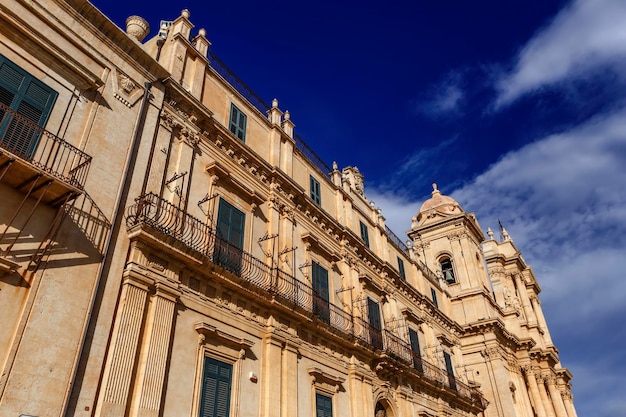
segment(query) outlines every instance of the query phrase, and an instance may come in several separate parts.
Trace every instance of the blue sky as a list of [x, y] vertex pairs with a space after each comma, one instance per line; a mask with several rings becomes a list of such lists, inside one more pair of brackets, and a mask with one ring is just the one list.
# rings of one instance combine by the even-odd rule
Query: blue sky
[[431, 182], [437, 182], [442, 192], [456, 198], [466, 210], [475, 212], [483, 229], [496, 228], [499, 217], [540, 281], [542, 304], [562, 361], [574, 374], [573, 391], [579, 417], [626, 415], [626, 302], [626, 160], [626, 0], [523, 1], [519, 0], [451, 0], [444, 2], [393, 0], [384, 3], [368, 1], [266, 2], [242, 0], [238, 2], [174, 2], [95, 0], [96, 5], [121, 27], [128, 15], [137, 14], [147, 19], [155, 31], [161, 19], [174, 20], [187, 7], [196, 29], [205, 28], [214, 52], [267, 102], [276, 96], [282, 110], [289, 109], [297, 131], [328, 164], [336, 160], [340, 167], [356, 164], [365, 176], [367, 197], [381, 207], [390, 227], [401, 237], [423, 201], [430, 196]]

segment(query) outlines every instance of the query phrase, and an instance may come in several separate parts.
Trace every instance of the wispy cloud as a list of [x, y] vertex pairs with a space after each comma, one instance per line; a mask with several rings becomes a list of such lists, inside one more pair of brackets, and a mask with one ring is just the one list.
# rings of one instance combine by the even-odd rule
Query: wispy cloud
[[373, 188], [368, 188], [366, 194], [370, 198], [374, 198], [377, 202], [383, 195], [393, 199], [400, 198], [416, 198], [412, 193], [416, 185], [421, 184], [429, 184], [439, 178], [442, 170], [449, 169], [456, 164], [462, 163], [464, 161], [448, 161], [446, 165], [442, 164], [433, 163], [433, 161], [444, 160], [444, 156], [456, 142], [458, 138], [455, 136], [442, 141], [433, 147], [423, 148], [419, 148], [412, 154], [405, 157], [400, 163], [387, 177], [382, 180]]
[[496, 83], [497, 94], [496, 107], [509, 104], [523, 95], [537, 91], [556, 84], [588, 77], [591, 71], [616, 66], [622, 71], [626, 66], [626, 4], [623, 0], [576, 0], [558, 14], [546, 27], [541, 30], [523, 47], [515, 60], [511, 70], [503, 73]]
[[[600, 340], [616, 332], [623, 335], [624, 325], [622, 321], [608, 321], [612, 317], [623, 317], [626, 313], [623, 297], [626, 292], [626, 280], [622, 279], [626, 264], [626, 183], [626, 107], [605, 115], [599, 115], [584, 124], [563, 132], [545, 137], [503, 156], [483, 173], [452, 192], [448, 191], [466, 210], [475, 212], [483, 228], [497, 226], [498, 216], [502, 219], [518, 247], [535, 272], [543, 289], [542, 298], [556, 343], [570, 333], [577, 333], [586, 322], [587, 338]], [[386, 193], [375, 196], [390, 227], [403, 237], [422, 201]], [[564, 365], [584, 369], [583, 375], [590, 372], [587, 354], [569, 346], [564, 352]], [[619, 367], [602, 369], [608, 381], [620, 382], [605, 389], [604, 396], [626, 389]], [[623, 409], [624, 402], [607, 401], [601, 404], [593, 403], [598, 416], [610, 415], [610, 410]], [[574, 390], [582, 398], [592, 398], [598, 391], [597, 385], [575, 384], [580, 377], [575, 375]], [[594, 351], [593, 355], [610, 355], [609, 346], [601, 345]], [[582, 409], [591, 407], [592, 402], [585, 402]], [[420, 164], [428, 163], [419, 159]]]
[[417, 107], [418, 112], [426, 116], [433, 118], [447, 117], [456, 115], [461, 112], [461, 106], [465, 99], [465, 92], [463, 86], [463, 74], [460, 72], [452, 72], [440, 83], [436, 85], [426, 94], [426, 98], [418, 102]]

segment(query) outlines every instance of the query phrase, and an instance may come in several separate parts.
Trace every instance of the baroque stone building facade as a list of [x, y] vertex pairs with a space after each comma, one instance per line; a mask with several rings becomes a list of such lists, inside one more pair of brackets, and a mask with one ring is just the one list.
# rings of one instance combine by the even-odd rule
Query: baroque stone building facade
[[406, 244], [387, 228], [381, 211], [364, 197], [362, 176], [356, 167], [326, 167], [295, 132], [289, 113], [281, 111], [276, 100], [267, 106], [211, 53], [204, 29], [193, 35], [187, 10], [172, 21], [162, 21], [157, 34], [142, 44], [149, 29], [143, 18], [130, 17], [125, 33], [85, 0], [16, 0], [0, 5], [0, 307], [0, 416], [131, 416], [332, 417], [393, 416], [576, 417], [570, 390], [571, 373], [561, 366], [542, 313], [537, 280], [509, 237], [484, 236], [475, 217], [435, 188], [413, 220]]

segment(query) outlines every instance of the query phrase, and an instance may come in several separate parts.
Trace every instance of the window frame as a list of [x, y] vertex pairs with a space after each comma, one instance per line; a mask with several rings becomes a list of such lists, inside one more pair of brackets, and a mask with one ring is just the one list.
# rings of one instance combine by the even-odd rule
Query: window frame
[[[246, 213], [229, 202], [222, 197], [220, 197], [217, 207], [217, 211], [215, 223], [215, 234], [221, 239], [216, 239], [213, 257], [213, 263], [239, 276], [241, 275], [242, 260], [245, 242], [246, 222]], [[233, 213], [240, 217], [240, 230], [236, 230], [233, 218]], [[235, 239], [233, 232], [239, 233], [239, 238]], [[228, 212], [228, 219], [223, 218], [224, 212]], [[226, 235], [222, 234], [225, 226], [227, 231]]]
[[439, 308], [438, 302], [437, 293], [435, 289], [431, 287], [431, 300], [435, 307]]
[[319, 181], [312, 175], [310, 175], [310, 196], [314, 203], [318, 205], [319, 206], [321, 206], [321, 185]]
[[[443, 279], [448, 285], [450, 285], [458, 283], [454, 269], [454, 263], [451, 257], [447, 255], [443, 255], [445, 256], [440, 257], [438, 262]], [[448, 280], [446, 276], [446, 271], [450, 271], [452, 280]], [[449, 268], [444, 269], [444, 263], [449, 263]]]
[[[315, 391], [315, 417], [333, 417], [333, 408], [334, 396], [328, 394], [324, 392]], [[330, 405], [330, 412], [331, 413], [327, 414], [323, 412], [320, 416], [319, 412], [320, 410], [320, 406], [319, 399], [322, 398]]]
[[413, 358], [413, 368], [422, 373], [424, 372], [423, 367], [423, 362], [421, 352], [421, 345], [419, 339], [419, 331], [409, 327], [409, 342]]
[[231, 103], [229, 122], [229, 131], [232, 133], [243, 142], [245, 143], [246, 135], [247, 119], [247, 115], [233, 103]]
[[369, 234], [367, 225], [361, 220], [359, 221], [360, 225], [360, 232], [361, 238], [367, 248], [370, 248]]
[[[368, 296], [367, 299], [367, 315], [369, 327], [369, 331], [370, 343], [375, 347], [383, 351], [384, 346], [383, 337], [383, 321], [382, 312], [380, 307], [380, 303], [374, 299]], [[376, 317], [373, 316], [373, 306], [376, 306]], [[373, 323], [373, 318], [376, 318], [377, 323]]]
[[227, 417], [231, 415], [230, 409], [231, 410], [233, 390], [233, 380], [235, 368], [234, 364], [226, 362], [222, 360], [214, 358], [208, 355], [204, 355], [202, 366], [202, 377], [200, 387], [198, 410], [198, 417], [207, 417], [211, 414], [204, 413], [205, 401], [205, 395], [207, 388], [205, 384], [207, 377], [207, 370], [208, 366], [211, 362], [217, 364], [218, 366], [217, 380], [215, 388], [215, 398], [214, 411], [218, 406], [217, 402], [218, 400], [219, 392], [220, 372], [221, 366], [228, 367], [229, 372], [228, 381], [228, 392], [226, 400], [226, 412], [225, 416]]
[[[0, 70], [5, 66], [14, 72], [16, 76], [21, 77], [17, 84], [11, 84], [10, 80], [0, 77], [0, 86], [10, 97], [11, 102], [4, 105], [25, 119], [30, 121], [43, 129], [46, 125], [58, 96], [58, 92], [0, 53]], [[8, 148], [14, 153], [27, 158], [31, 158], [39, 144], [40, 132], [21, 133], [26, 137], [7, 138], [3, 136], [12, 128], [21, 131], [21, 127], [13, 125], [21, 122], [8, 117], [0, 127], [0, 136], [3, 146]], [[40, 93], [46, 93], [46, 100], [38, 100], [30, 87], [38, 88]], [[22, 109], [22, 105], [30, 107], [30, 111], [41, 112], [36, 120], [29, 116], [26, 108]], [[5, 116], [1, 113], [0, 120]]]
[[[329, 324], [330, 322], [330, 279], [328, 270], [319, 263], [315, 261], [311, 261], [311, 285], [314, 292], [313, 295], [313, 312], [316, 317]], [[320, 292], [318, 289], [321, 284], [325, 284], [325, 291]], [[321, 281], [325, 279], [325, 283]]]
[[398, 268], [398, 272], [400, 277], [403, 281], [407, 281], [405, 266], [404, 267], [404, 262], [401, 258], [400, 256], [397, 256]]

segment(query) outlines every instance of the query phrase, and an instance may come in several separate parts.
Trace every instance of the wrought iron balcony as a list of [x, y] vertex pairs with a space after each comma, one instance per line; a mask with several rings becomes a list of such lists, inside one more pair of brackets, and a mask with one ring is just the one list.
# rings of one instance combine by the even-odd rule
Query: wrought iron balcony
[[42, 128], [38, 124], [0, 103], [0, 180], [15, 188], [31, 193], [36, 198], [42, 197], [43, 202], [54, 204], [69, 194], [77, 195], [82, 192], [92, 158], [88, 155], [60, 138]]
[[130, 232], [140, 228], [154, 237], [199, 260], [206, 264], [215, 266], [234, 275], [241, 285], [254, 292], [270, 297], [323, 323], [341, 334], [361, 341], [371, 348], [379, 350], [408, 368], [413, 367], [419, 376], [433, 385], [451, 389], [459, 395], [478, 405], [482, 404], [483, 399], [479, 391], [464, 384], [434, 365], [428, 363], [414, 354], [409, 344], [394, 333], [371, 325], [366, 319], [356, 316], [323, 298], [310, 286], [286, 272], [274, 267], [270, 267], [266, 263], [217, 236], [213, 228], [154, 194], [150, 193], [136, 199], [136, 203], [127, 209], [126, 224]]

